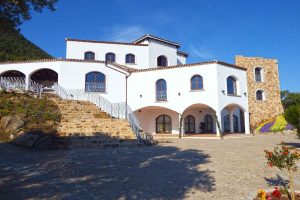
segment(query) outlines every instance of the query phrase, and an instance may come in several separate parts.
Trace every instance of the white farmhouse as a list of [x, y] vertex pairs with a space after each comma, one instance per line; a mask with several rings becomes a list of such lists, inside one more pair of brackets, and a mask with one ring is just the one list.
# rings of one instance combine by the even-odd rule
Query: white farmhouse
[[222, 132], [250, 134], [248, 93], [247, 88], [247, 69], [231, 64], [215, 61], [186, 64], [187, 53], [179, 51], [180, 44], [148, 34], [131, 43], [119, 42], [111, 42], [71, 39], [66, 39], [66, 59], [54, 59], [0, 63], [0, 74], [1, 78], [10, 77], [24, 78], [27, 83], [34, 81], [43, 85], [44, 89], [51, 89], [56, 84], [68, 91], [74, 91], [73, 97], [79, 93], [90, 94], [99, 94], [113, 104], [124, 103], [129, 106], [134, 113], [144, 131], [151, 134], [166, 133], [178, 134], [181, 128], [182, 132], [187, 134], [200, 133], [209, 133], [218, 135]]

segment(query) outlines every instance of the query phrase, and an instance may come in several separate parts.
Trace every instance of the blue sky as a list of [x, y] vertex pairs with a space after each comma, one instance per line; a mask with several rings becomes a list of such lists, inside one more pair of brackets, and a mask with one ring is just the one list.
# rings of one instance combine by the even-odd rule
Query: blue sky
[[65, 37], [83, 39], [117, 41], [126, 41], [130, 42], [144, 34], [148, 33], [180, 43], [182, 50], [190, 53], [188, 63], [211, 60], [219, 60], [234, 63], [234, 55], [257, 56], [278, 59], [279, 67], [281, 88], [296, 92], [300, 92], [300, 1], [295, 0], [187, 0], [107, 0], [59, 0], [56, 11], [52, 12], [45, 10], [41, 13], [33, 13], [33, 18], [21, 25], [21, 32], [31, 41], [55, 57], [65, 57]]

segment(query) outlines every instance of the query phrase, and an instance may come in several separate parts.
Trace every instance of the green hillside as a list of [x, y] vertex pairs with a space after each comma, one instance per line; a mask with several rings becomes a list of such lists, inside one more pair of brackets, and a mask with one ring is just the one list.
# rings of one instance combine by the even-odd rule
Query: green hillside
[[8, 61], [29, 60], [47, 58], [53, 58], [49, 54], [44, 51], [28, 40], [18, 31], [12, 28], [6, 29], [8, 28], [1, 28], [0, 31], [0, 62]]

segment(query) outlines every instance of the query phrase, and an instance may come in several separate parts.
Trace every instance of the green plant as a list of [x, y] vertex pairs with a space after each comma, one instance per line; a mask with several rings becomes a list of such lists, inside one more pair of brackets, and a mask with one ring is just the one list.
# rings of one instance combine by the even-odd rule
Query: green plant
[[298, 168], [296, 164], [296, 161], [300, 160], [300, 155], [298, 151], [297, 153], [297, 150], [290, 148], [292, 147], [285, 146], [283, 142], [281, 148], [277, 147], [275, 147], [273, 151], [271, 151], [265, 150], [265, 157], [267, 158], [267, 162], [270, 167], [276, 166], [279, 169], [283, 171], [283, 170], [288, 172], [289, 182], [292, 200], [295, 200], [294, 183], [293, 177], [294, 178], [293, 174]]
[[284, 114], [287, 121], [295, 127], [296, 127], [298, 131], [298, 135], [300, 138], [300, 105], [293, 105], [286, 109]]
[[278, 132], [283, 131], [288, 123], [287, 122], [283, 116], [278, 116], [276, 119], [275, 123], [274, 124], [271, 128], [270, 130], [273, 132]]

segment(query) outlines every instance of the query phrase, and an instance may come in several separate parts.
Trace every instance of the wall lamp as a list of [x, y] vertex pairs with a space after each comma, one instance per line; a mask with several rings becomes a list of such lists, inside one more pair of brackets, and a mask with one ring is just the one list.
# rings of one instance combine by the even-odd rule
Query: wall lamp
[[244, 92], [244, 95], [247, 96], [247, 94], [248, 93]]
[[222, 90], [222, 92], [225, 96], [225, 90]]
[[140, 98], [142, 98], [142, 94], [140, 94]]

